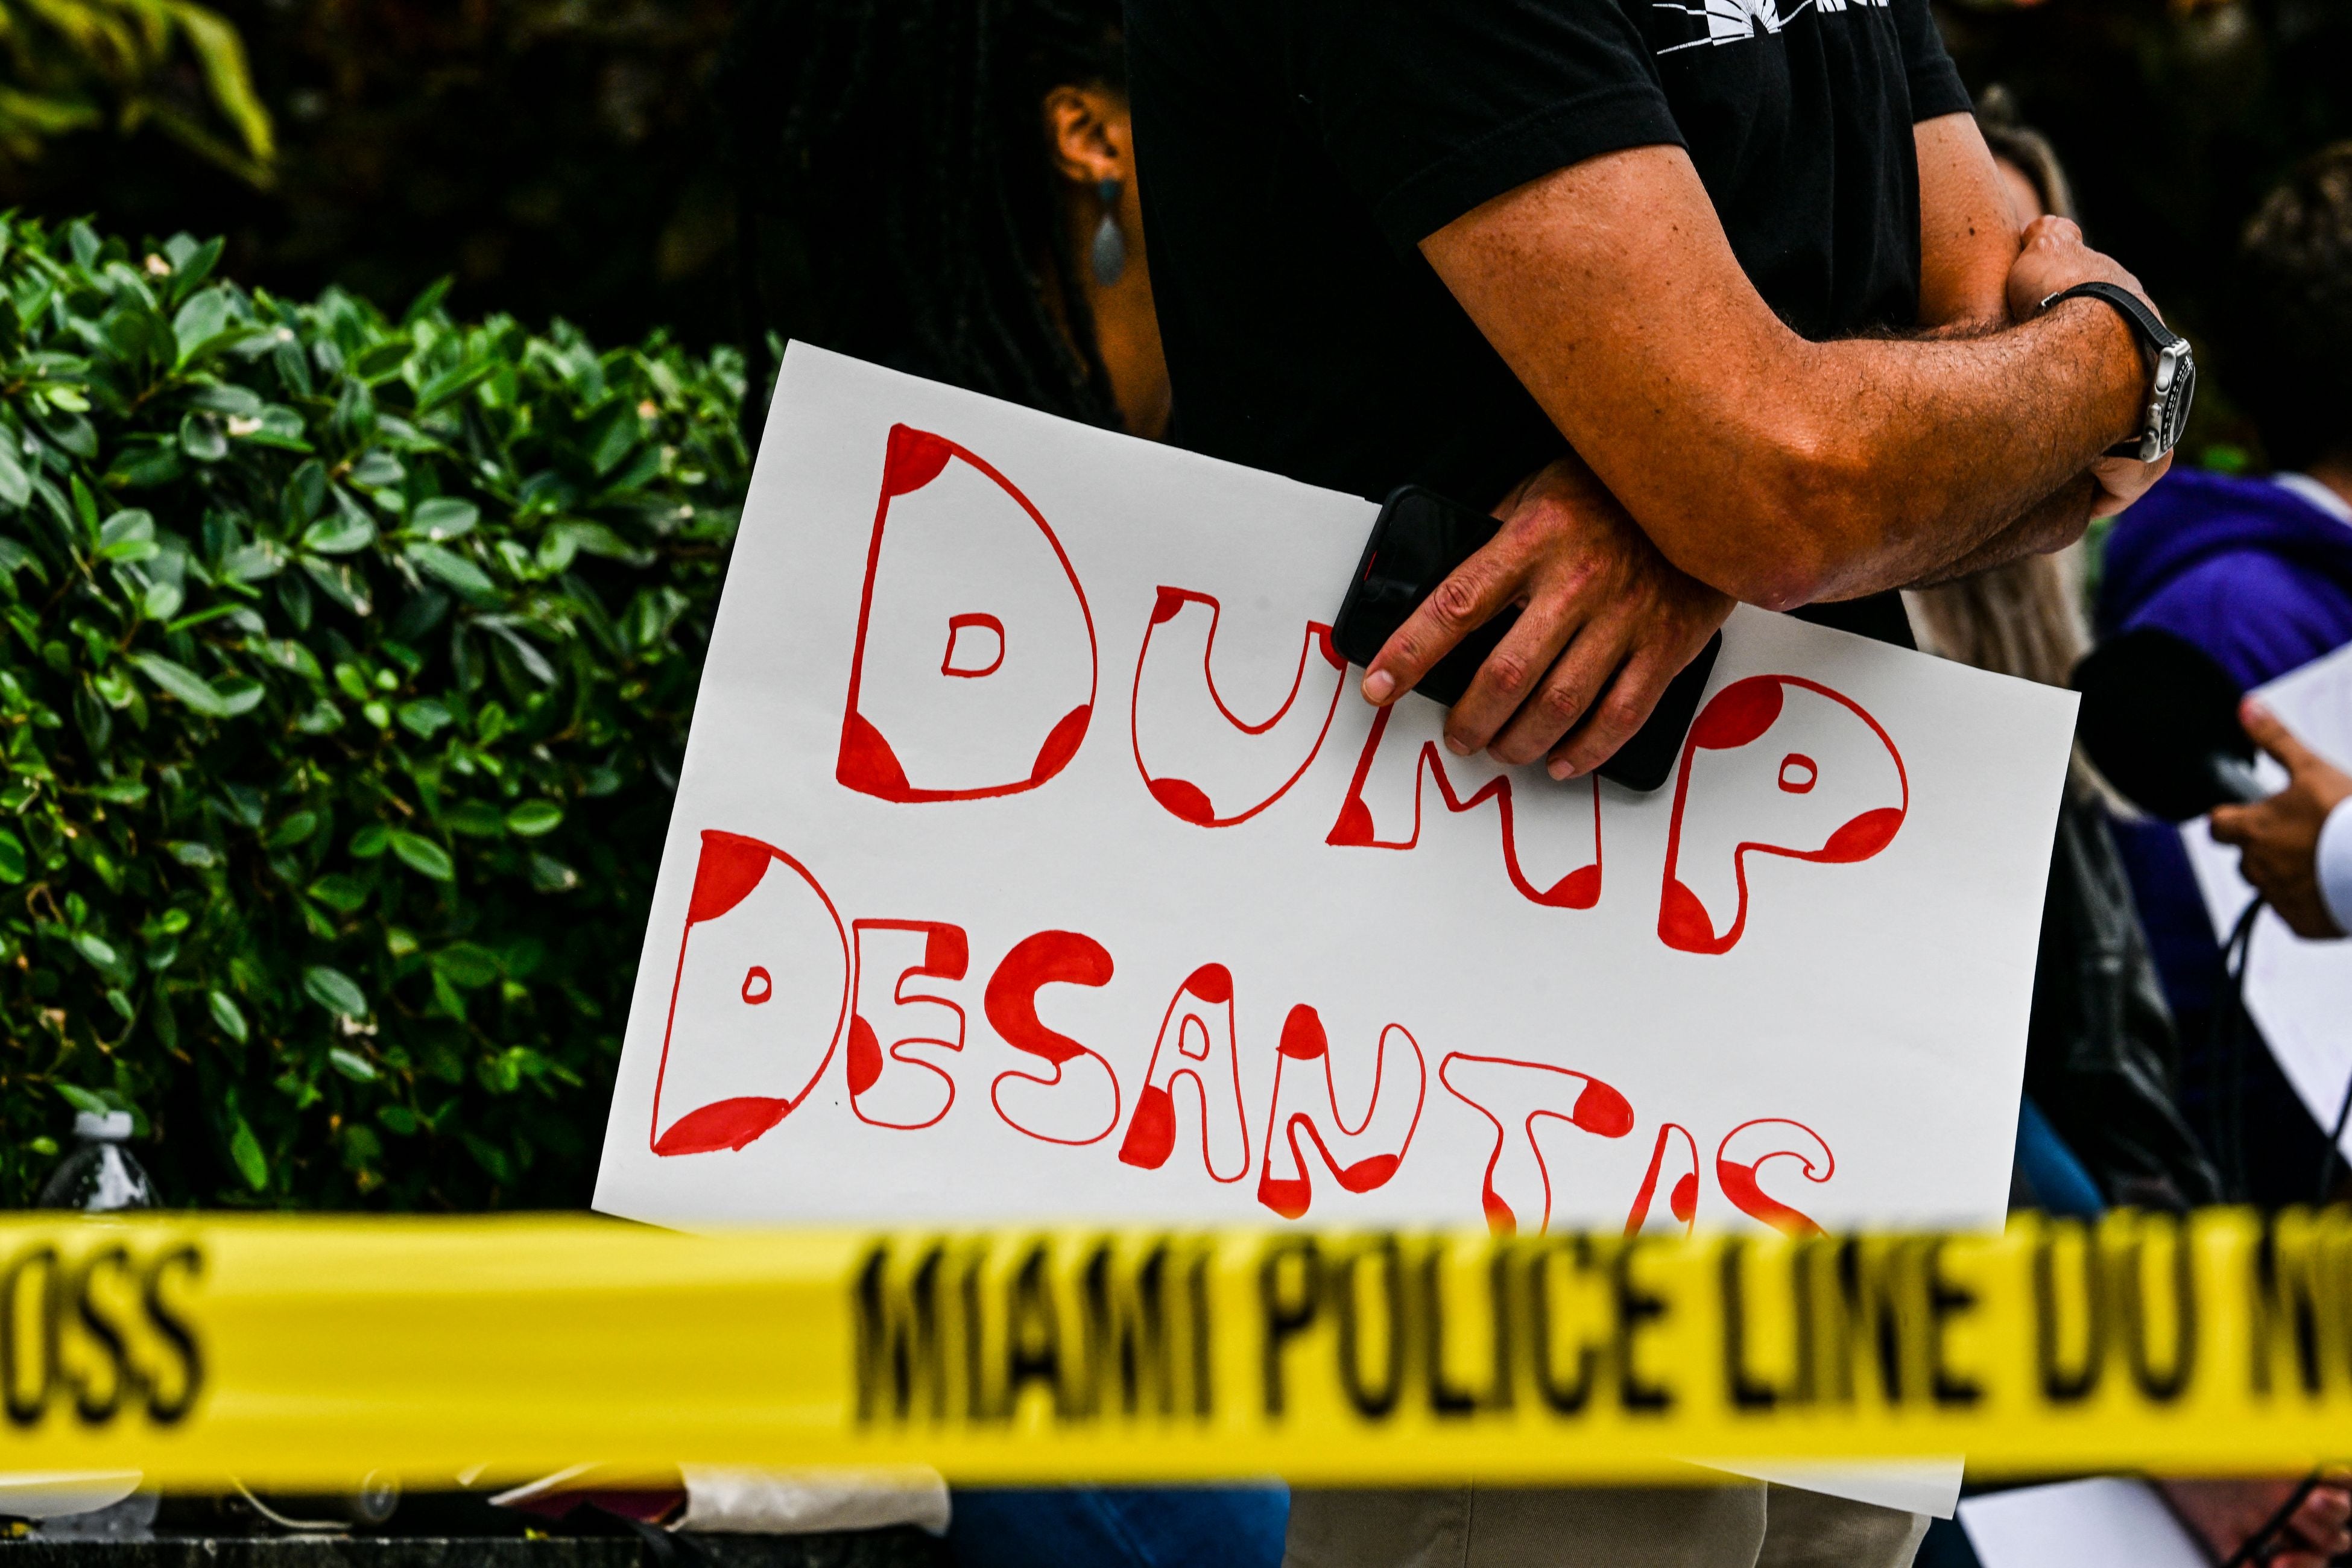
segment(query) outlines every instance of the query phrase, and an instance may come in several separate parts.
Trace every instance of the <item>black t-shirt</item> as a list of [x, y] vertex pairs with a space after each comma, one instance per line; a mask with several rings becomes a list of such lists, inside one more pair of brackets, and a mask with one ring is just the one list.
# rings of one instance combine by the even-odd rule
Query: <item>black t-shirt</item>
[[1914, 122], [1970, 107], [1936, 32], [1925, 0], [1126, 0], [1129, 79], [1147, 243], [1181, 441], [1205, 453], [1371, 498], [1414, 480], [1484, 507], [1565, 448], [1565, 441], [1425, 264], [1417, 242], [1484, 202], [1561, 167], [1633, 145], [1677, 144], [1688, 150], [1741, 264], [1769, 305], [1801, 335], [1816, 340], [1914, 324], [1921, 266]]

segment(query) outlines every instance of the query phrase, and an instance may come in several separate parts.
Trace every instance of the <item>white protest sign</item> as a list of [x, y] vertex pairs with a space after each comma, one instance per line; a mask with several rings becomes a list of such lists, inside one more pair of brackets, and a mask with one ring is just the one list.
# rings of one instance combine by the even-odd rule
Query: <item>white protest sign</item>
[[1325, 637], [1375, 511], [1372, 505], [794, 346], [787, 356], [719, 612], [651, 914], [599, 1177], [597, 1207], [653, 1222], [1099, 1220], [1626, 1226], [1998, 1223], [2005, 1206], [2042, 888], [2073, 721], [2071, 697], [1750, 610], [1737, 615], [1675, 780], [1652, 796], [1448, 754], [1436, 705], [1412, 697], [1384, 716], [1364, 704]]
[[[2257, 916], [2245, 968], [2243, 995], [2247, 1009], [2295, 1095], [2323, 1130], [2333, 1127], [2352, 1078], [2352, 945], [2341, 941], [2307, 941], [2295, 935], [2272, 910]], [[2321, 754], [2341, 764], [2352, 763], [2352, 648], [2314, 661], [2256, 689], [2287, 726]], [[2230, 931], [2255, 894], [2238, 871], [2239, 850], [2214, 842], [2205, 818], [2182, 825], [2181, 837], [2219, 941]], [[2256, 774], [2270, 791], [2285, 787], [2286, 772], [2265, 755], [2257, 754]], [[2352, 1153], [2352, 1132], [2344, 1145]]]

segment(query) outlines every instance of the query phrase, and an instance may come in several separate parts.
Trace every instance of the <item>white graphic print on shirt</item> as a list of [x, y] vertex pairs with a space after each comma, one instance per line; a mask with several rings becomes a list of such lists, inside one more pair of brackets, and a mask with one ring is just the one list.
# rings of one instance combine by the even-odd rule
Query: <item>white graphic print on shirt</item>
[[1698, 5], [1674, 4], [1668, 0], [1654, 0], [1654, 8], [1704, 20], [1707, 30], [1704, 37], [1658, 49], [1660, 55], [1703, 46], [1719, 46], [1780, 33], [1783, 27], [1809, 6], [1823, 12], [1843, 12], [1851, 5], [1887, 5], [1890, 0], [1799, 0], [1783, 15], [1778, 0], [1704, 0]]

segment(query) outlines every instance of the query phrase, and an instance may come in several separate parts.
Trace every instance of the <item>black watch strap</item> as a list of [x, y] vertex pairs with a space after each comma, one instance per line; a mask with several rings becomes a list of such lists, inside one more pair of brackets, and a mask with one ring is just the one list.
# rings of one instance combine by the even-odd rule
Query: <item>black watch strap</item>
[[[2043, 299], [2041, 309], [2045, 311], [2055, 304], [2073, 298], [2088, 298], [2102, 300], [2122, 314], [2141, 348], [2144, 363], [2153, 372], [2159, 353], [2184, 341], [2168, 329], [2147, 304], [2128, 289], [2112, 282], [2101, 280], [2080, 283]], [[2137, 457], [2141, 453], [2141, 441], [2132, 438], [2108, 449], [2108, 457]]]

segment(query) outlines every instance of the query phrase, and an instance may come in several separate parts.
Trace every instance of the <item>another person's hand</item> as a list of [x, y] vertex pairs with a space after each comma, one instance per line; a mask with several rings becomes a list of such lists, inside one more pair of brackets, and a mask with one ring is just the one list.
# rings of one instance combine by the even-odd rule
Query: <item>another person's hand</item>
[[1504, 524], [1494, 540], [1433, 592], [1373, 659], [1362, 687], [1367, 700], [1384, 706], [1407, 691], [1464, 637], [1515, 603], [1521, 616], [1485, 662], [1446, 721], [1446, 744], [1459, 755], [1487, 748], [1497, 761], [1518, 765], [1547, 755], [1552, 776], [1566, 779], [1595, 769], [1637, 731], [1666, 689], [1731, 612], [1732, 599], [1672, 566], [1581, 460], [1570, 455], [1533, 474], [1493, 510]]
[[2211, 834], [2217, 841], [2241, 847], [2242, 874], [2299, 936], [2315, 939], [2344, 936], [2322, 895], [2317, 859], [2321, 829], [2332, 809], [2352, 794], [2352, 776], [2319, 757], [2293, 734], [2261, 700], [2249, 697], [2241, 706], [2241, 722], [2249, 735], [2290, 772], [2286, 789], [2252, 805], [2218, 806], [2211, 816]]
[[[2024, 228], [2020, 253], [2007, 279], [2008, 300], [2012, 320], [2022, 323], [2038, 314], [2044, 300], [2077, 284], [2093, 281], [2114, 282], [2130, 290], [2161, 316], [2137, 279], [2113, 258], [2088, 247], [2078, 226], [2069, 220], [2045, 215]], [[2148, 465], [2132, 458], [2105, 458], [2092, 468], [2100, 490], [2093, 502], [2092, 516], [2113, 515], [2131, 504], [2168, 470], [2172, 455]]]
[[[2169, 1480], [2159, 1483], [2168, 1502], [2220, 1562], [2231, 1558], [2291, 1496], [2295, 1482], [2263, 1479]], [[2332, 1476], [2311, 1491], [2291, 1517], [2276, 1552], [2262, 1560], [2272, 1568], [2325, 1568], [2331, 1560], [2352, 1549], [2352, 1492], [2347, 1491], [2342, 1477]]]

